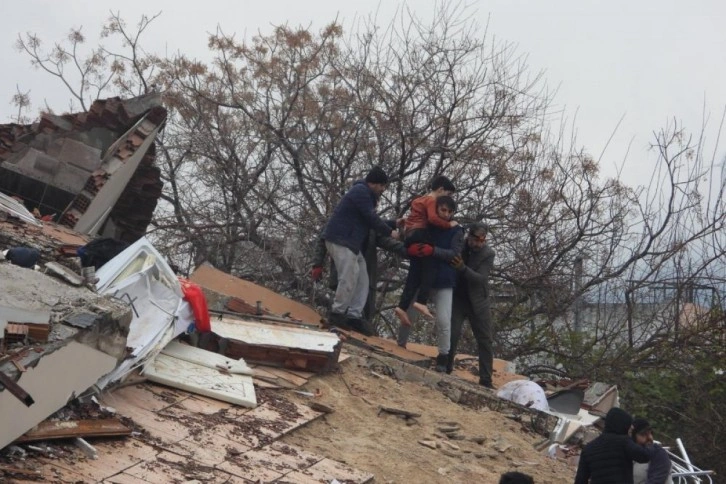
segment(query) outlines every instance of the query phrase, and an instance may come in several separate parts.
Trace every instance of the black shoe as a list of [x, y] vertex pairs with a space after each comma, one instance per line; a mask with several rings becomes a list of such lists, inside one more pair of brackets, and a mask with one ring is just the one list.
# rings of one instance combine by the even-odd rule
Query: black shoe
[[327, 322], [329, 326], [333, 326], [345, 330], [351, 330], [351, 326], [348, 323], [346, 315], [341, 313], [330, 311], [327, 316]]
[[439, 354], [436, 358], [436, 362], [434, 370], [437, 372], [442, 373], [447, 372], [447, 368], [448, 360], [449, 360], [448, 355], [444, 354]]
[[376, 333], [371, 324], [367, 321], [361, 318], [347, 318], [346, 323], [351, 329], [360, 333], [366, 336], [376, 336]]
[[451, 354], [447, 355], [446, 366], [445, 371], [447, 374], [451, 374], [453, 372], [455, 356], [454, 355], [450, 353]]
[[480, 378], [479, 383], [480, 385], [486, 387], [484, 388], [494, 389], [492, 382], [487, 380], [481, 380]]

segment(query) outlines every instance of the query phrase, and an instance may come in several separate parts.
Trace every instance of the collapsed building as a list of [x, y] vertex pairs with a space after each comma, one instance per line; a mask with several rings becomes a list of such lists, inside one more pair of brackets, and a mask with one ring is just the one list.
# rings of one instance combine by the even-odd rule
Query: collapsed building
[[159, 168], [155, 166], [155, 139], [167, 116], [167, 111], [161, 104], [161, 94], [152, 94], [123, 101], [118, 98], [94, 101], [88, 112], [69, 114], [59, 116], [47, 113], [41, 115], [39, 122], [29, 125], [8, 124], [0, 126], [0, 192], [21, 199], [28, 209], [83, 234], [96, 235], [132, 242], [144, 235], [161, 194], [162, 185]]
[[[618, 402], [616, 386], [586, 382], [533, 383], [517, 373], [513, 363], [495, 359], [494, 392], [476, 385], [475, 357], [459, 354], [454, 374], [446, 375], [429, 370], [438, 349], [413, 343], [402, 349], [394, 341], [347, 331], [328, 332], [315, 309], [205, 264], [197, 268], [186, 281], [177, 277], [160, 253], [143, 236], [162, 188], [157, 167], [153, 167], [154, 139], [167, 115], [154, 95], [127, 101], [115, 99], [95, 102], [90, 112], [58, 117], [46, 115], [34, 126], [4, 125], [0, 133], [0, 249], [24, 247], [37, 253], [36, 267], [23, 267], [0, 260], [0, 475], [7, 479], [68, 482], [371, 482], [373, 473], [283, 442], [284, 436], [335, 411], [334, 404], [307, 384], [339, 371], [368, 372], [376, 378], [421, 384], [472, 411], [501, 413], [521, 425], [520, 431], [532, 436], [536, 455], [557, 461], [572, 475], [579, 446], [597, 436], [599, 419]], [[479, 436], [465, 437], [465, 427], [446, 422], [430, 437], [413, 443], [451, 459], [493, 459], [492, 455], [505, 455], [511, 444]], [[86, 278], [76, 254], [96, 236], [125, 240], [130, 244]], [[415, 425], [420, 414], [404, 407], [379, 406], [376, 410]], [[710, 478], [688, 462], [683, 471]]]

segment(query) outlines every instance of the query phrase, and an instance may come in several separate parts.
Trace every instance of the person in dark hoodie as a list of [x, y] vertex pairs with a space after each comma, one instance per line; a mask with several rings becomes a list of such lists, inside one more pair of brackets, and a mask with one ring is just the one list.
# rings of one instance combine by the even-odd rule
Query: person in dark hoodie
[[384, 170], [379, 167], [373, 167], [364, 179], [357, 181], [349, 191], [345, 194], [336, 207], [323, 232], [327, 252], [331, 255], [336, 267], [338, 282], [332, 306], [328, 316], [329, 323], [333, 325], [347, 325], [353, 327], [363, 327], [363, 310], [368, 297], [369, 281], [366, 263], [362, 250], [371, 229], [382, 235], [398, 239], [398, 232], [385, 223], [375, 211], [378, 199], [388, 185], [388, 177]]
[[653, 457], [653, 450], [636, 444], [630, 437], [629, 433], [633, 420], [629, 413], [615, 406], [607, 414], [605, 418], [605, 427], [601, 435], [585, 446], [581, 454], [575, 479], [575, 484], [633, 484], [633, 461], [642, 463], [647, 462]]

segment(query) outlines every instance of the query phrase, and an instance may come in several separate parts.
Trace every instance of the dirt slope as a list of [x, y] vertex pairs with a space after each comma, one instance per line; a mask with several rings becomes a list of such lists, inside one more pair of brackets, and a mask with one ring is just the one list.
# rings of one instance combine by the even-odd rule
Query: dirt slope
[[[302, 446], [308, 450], [349, 464], [357, 468], [373, 472], [376, 483], [497, 483], [502, 473], [515, 470], [532, 475], [538, 484], [573, 482], [575, 470], [534, 450], [533, 444], [541, 441], [543, 437], [528, 432], [522, 424], [494, 411], [469, 409], [452, 402], [439, 392], [417, 383], [399, 382], [390, 377], [374, 375], [369, 369], [357, 367], [352, 359], [342, 363], [339, 373], [313, 378], [305, 389], [312, 392], [318, 390], [323, 394], [314, 400], [335, 408], [334, 412], [287, 436], [283, 441]], [[379, 411], [379, 406], [394, 407], [422, 414], [413, 423], [400, 417]], [[457, 433], [463, 440], [448, 439], [440, 428], [456, 426], [461, 428]], [[421, 439], [439, 443], [440, 448], [432, 449], [420, 444]], [[309, 397], [297, 396], [302, 401], [310, 401]]]

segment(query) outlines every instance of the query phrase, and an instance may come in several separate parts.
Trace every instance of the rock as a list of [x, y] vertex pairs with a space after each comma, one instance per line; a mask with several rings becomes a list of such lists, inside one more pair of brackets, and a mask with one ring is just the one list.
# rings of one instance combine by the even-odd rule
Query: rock
[[445, 447], [447, 447], [452, 450], [456, 450], [456, 451], [460, 450], [460, 447], [457, 445], [447, 441], [442, 441], [442, 448]]
[[335, 408], [325, 405], [321, 403], [312, 401], [307, 404], [310, 408], [318, 412], [324, 413], [326, 414], [330, 414], [335, 412]]
[[439, 449], [441, 453], [447, 456], [452, 457], [459, 457], [459, 453], [456, 451], [441, 447], [443, 448]]
[[480, 445], [481, 445], [485, 442], [487, 438], [483, 436], [473, 436], [475, 437], [471, 437], [470, 440]]
[[501, 453], [505, 452], [513, 446], [507, 442], [503, 440], [496, 442], [492, 444], [492, 448], [496, 450]]
[[419, 440], [418, 442], [419, 444], [432, 449], [436, 449], [437, 447], [437, 442], [432, 440]]

